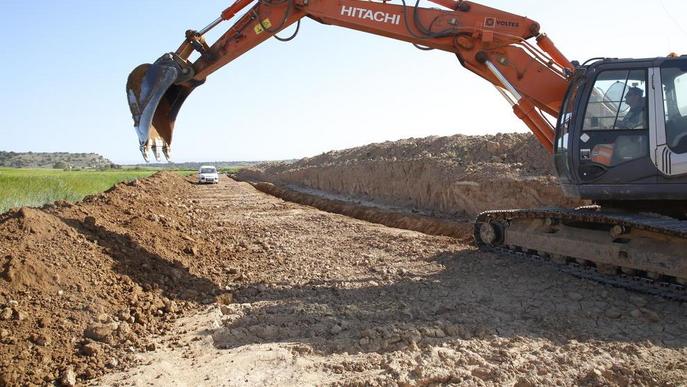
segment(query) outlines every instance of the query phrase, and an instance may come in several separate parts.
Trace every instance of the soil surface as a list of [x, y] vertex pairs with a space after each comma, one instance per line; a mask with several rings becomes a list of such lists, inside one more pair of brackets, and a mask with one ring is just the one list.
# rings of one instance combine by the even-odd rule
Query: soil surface
[[687, 378], [687, 310], [680, 304], [591, 283], [529, 262], [480, 252], [456, 239], [381, 226], [291, 203], [261, 193], [248, 184], [225, 179], [217, 186], [192, 186], [197, 208], [211, 227], [205, 234], [218, 239], [219, 254], [195, 256], [195, 264], [217, 274], [210, 277], [232, 292], [232, 300], [199, 307], [176, 322], [169, 332], [153, 339], [155, 351], [134, 353], [140, 366], [96, 380], [97, 385], [238, 385], [369, 384], [373, 385], [451, 383], [466, 385], [681, 385]]
[[[23, 208], [0, 215], [0, 385], [285, 385], [369, 385], [450, 383], [464, 385], [683, 385], [687, 379], [687, 309], [681, 304], [577, 279], [540, 264], [477, 251], [471, 244], [464, 217], [484, 204], [454, 209], [454, 216], [431, 207], [403, 206], [402, 201], [390, 201], [368, 193], [369, 201], [379, 203], [383, 213], [367, 209], [349, 215], [371, 214], [372, 223], [286, 201], [263, 192], [272, 190], [263, 182], [245, 183], [223, 177], [218, 185], [200, 186], [173, 173], [160, 173], [144, 180], [121, 185], [77, 204], [59, 203], [39, 209]], [[503, 197], [498, 187], [511, 187], [509, 192], [534, 192], [538, 198], [547, 197], [528, 178], [554, 179], [544, 171], [513, 173], [513, 160], [461, 161], [464, 169], [483, 167], [496, 180], [510, 181], [509, 185], [488, 184], [487, 180], [467, 179], [476, 191], [460, 200], [481, 200], [478, 196]], [[514, 136], [501, 142], [514, 144], [505, 155], [515, 157], [528, 148]], [[484, 138], [464, 138], [464, 143], [489, 152]], [[346, 161], [335, 168], [346, 182], [358, 179], [342, 172], [347, 162], [358, 172], [356, 161]], [[401, 155], [427, 167], [436, 157]], [[326, 166], [305, 160], [311, 173], [320, 174]], [[448, 165], [449, 157], [440, 156], [436, 167]], [[283, 195], [302, 196], [273, 185]], [[370, 174], [384, 172], [381, 163]], [[442, 139], [421, 139], [431, 145]], [[395, 217], [393, 208], [407, 209]], [[404, 229], [379, 225], [390, 222]], [[433, 177], [431, 189], [442, 180]], [[326, 195], [349, 195], [330, 191]]]

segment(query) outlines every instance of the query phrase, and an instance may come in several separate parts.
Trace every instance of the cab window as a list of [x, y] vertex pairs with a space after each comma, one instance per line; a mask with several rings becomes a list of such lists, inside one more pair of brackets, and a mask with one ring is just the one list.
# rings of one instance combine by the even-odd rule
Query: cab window
[[[592, 179], [598, 177], [606, 168], [648, 156], [648, 124], [646, 82], [646, 73], [645, 69], [635, 70], [612, 70], [601, 72], [596, 79], [588, 100], [584, 117], [582, 132], [579, 138], [580, 144], [580, 159], [583, 179]], [[594, 168], [599, 165], [602, 169]]]
[[661, 69], [661, 74], [664, 106], [666, 135], [667, 144], [672, 151], [676, 153], [687, 153], [687, 69], [684, 70], [678, 67], [667, 67]]
[[646, 74], [644, 70], [614, 70], [603, 72], [597, 77], [587, 105], [584, 121], [583, 130], [587, 131], [592, 130], [641, 129], [647, 129]]
[[569, 133], [574, 129], [572, 128], [576, 106], [575, 105], [579, 91], [584, 87], [585, 83], [584, 78], [579, 78], [571, 85], [569, 90], [563, 103], [563, 108], [557, 123], [554, 157], [554, 164], [561, 182], [565, 183], [569, 181], [571, 174], [570, 162], [568, 150], [570, 137]]
[[572, 121], [575, 108], [575, 101], [578, 91], [585, 84], [581, 81], [579, 81], [573, 85], [563, 104], [563, 111], [559, 118], [557, 138], [555, 145], [557, 150], [566, 150], [568, 147], [568, 133], [570, 130], [570, 126]]

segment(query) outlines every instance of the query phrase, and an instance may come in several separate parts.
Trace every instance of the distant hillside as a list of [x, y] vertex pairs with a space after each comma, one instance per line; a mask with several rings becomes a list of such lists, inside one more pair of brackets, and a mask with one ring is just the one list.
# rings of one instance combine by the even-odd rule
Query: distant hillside
[[0, 151], [0, 167], [31, 168], [57, 168], [61, 169], [68, 168], [104, 168], [114, 165], [111, 161], [98, 154], [92, 153], [76, 153], [58, 152], [52, 153], [46, 152], [44, 153], [30, 152], [25, 153]]

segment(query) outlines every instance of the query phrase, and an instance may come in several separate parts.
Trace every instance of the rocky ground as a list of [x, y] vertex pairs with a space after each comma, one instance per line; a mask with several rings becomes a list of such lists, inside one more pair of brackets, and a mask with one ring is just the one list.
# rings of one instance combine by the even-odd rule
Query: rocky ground
[[478, 251], [456, 239], [385, 227], [287, 202], [260, 193], [247, 184], [224, 180], [219, 186], [197, 187], [198, 207], [206, 213], [225, 252], [215, 257], [198, 256], [197, 262], [211, 262], [221, 274], [221, 284], [233, 294], [232, 302], [206, 305], [176, 323], [170, 332], [153, 339], [156, 351], [135, 353], [134, 358], [142, 365], [98, 379], [95, 384], [114, 385], [198, 385], [409, 384], [453, 383], [464, 385], [680, 385], [687, 379], [686, 310], [679, 304], [573, 278], [554, 269]]
[[[0, 385], [189, 385], [423, 385], [435, 383], [469, 385], [683, 385], [687, 379], [687, 311], [682, 304], [580, 280], [537, 263], [477, 251], [470, 243], [470, 230], [459, 215], [438, 217], [434, 223], [430, 211], [411, 209], [394, 218], [389, 204], [382, 212], [363, 210], [381, 223], [394, 222], [403, 228], [389, 227], [289, 202], [255, 189], [265, 183], [248, 184], [223, 177], [219, 185], [198, 186], [189, 178], [162, 172], [144, 180], [122, 185], [77, 204], [59, 203], [40, 209], [19, 209], [0, 216]], [[484, 170], [504, 170], [513, 163], [492, 161]], [[512, 186], [528, 184], [527, 175], [510, 175]], [[463, 168], [475, 168], [482, 161], [465, 161]], [[482, 185], [497, 194], [499, 185]], [[466, 141], [480, 148], [484, 140]]]

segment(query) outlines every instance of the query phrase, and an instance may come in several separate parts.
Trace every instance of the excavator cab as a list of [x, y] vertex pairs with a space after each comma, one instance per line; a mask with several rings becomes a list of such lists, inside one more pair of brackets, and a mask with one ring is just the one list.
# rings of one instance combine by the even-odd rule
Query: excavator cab
[[570, 196], [599, 201], [650, 201], [661, 200], [674, 201], [687, 199], [687, 56], [636, 60], [604, 59], [579, 67], [565, 97], [557, 124], [554, 148], [554, 162], [564, 191]]

